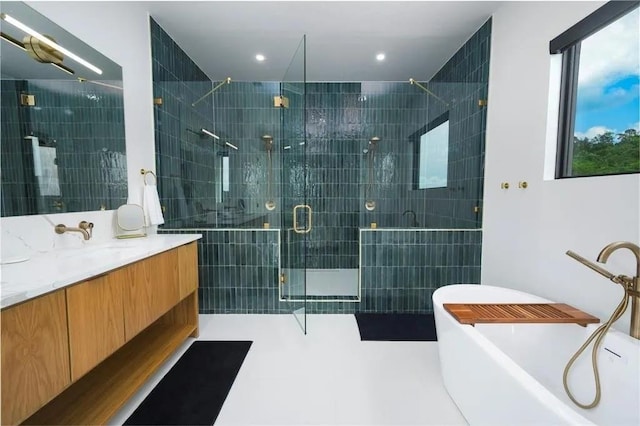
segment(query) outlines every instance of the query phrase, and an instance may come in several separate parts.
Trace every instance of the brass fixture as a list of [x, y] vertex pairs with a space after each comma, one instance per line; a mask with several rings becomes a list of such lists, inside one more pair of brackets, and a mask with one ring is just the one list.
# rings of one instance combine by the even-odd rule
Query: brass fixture
[[408, 82], [412, 85], [415, 85], [421, 89], [441, 102], [447, 106], [449, 106], [449, 104], [441, 98], [436, 95], [424, 86], [411, 77]]
[[77, 81], [81, 83], [89, 83], [97, 85], [114, 89], [122, 91], [123, 89], [122, 87], [115, 85], [102, 82], [99, 81], [89, 80], [85, 78], [79, 77], [78, 76]]
[[502, 188], [500, 189], [509, 189], [509, 185], [510, 186], [508, 182], [502, 182], [500, 187]]
[[[47, 63], [71, 75], [75, 74], [75, 71], [62, 63], [63, 57], [61, 53], [53, 48], [41, 42], [38, 38], [31, 36], [25, 36], [22, 42], [3, 32], [0, 32], [0, 38], [8, 42], [14, 46], [28, 53], [30, 57], [31, 57], [38, 62], [47, 64]], [[54, 40], [50, 36], [42, 35], [50, 40]]]
[[272, 155], [273, 148], [274, 146], [273, 137], [269, 135], [263, 135], [262, 139], [265, 145], [265, 148], [267, 152], [268, 161], [267, 178], [267, 200], [265, 204], [265, 208], [269, 211], [273, 211], [276, 207], [276, 203], [273, 199], [272, 188], [272, 176], [273, 172]]
[[92, 236], [92, 231], [94, 224], [90, 222], [85, 221], [81, 221], [77, 227], [69, 227], [63, 224], [59, 224], [55, 226], [55, 232], [58, 234], [63, 234], [66, 232], [80, 232], [83, 236], [85, 240], [89, 240]]
[[52, 201], [52, 207], [58, 209], [60, 209], [64, 207], [64, 204], [62, 200], [56, 200]]
[[283, 272], [281, 275], [280, 273], [280, 281], [281, 285], [284, 285], [286, 282], [286, 276]]
[[264, 222], [263, 225], [263, 229], [270, 229], [270, 223], [266, 222]]
[[289, 100], [287, 97], [283, 96], [274, 96], [274, 107], [279, 108], [289, 108]]
[[375, 210], [376, 206], [376, 201], [372, 198], [373, 178], [373, 170], [375, 159], [375, 153], [377, 146], [378, 142], [380, 142], [380, 137], [374, 136], [369, 140], [368, 147], [365, 151], [368, 155], [368, 182], [365, 188], [365, 206], [366, 210], [371, 211]]
[[478, 101], [478, 106], [481, 107], [487, 106], [487, 100], [485, 99], [481, 99], [479, 100]]
[[520, 181], [518, 185], [519, 188], [522, 189], [526, 189], [528, 187], [528, 183], [525, 181]]
[[21, 94], [20, 95], [20, 102], [21, 106], [35, 106], [36, 102], [35, 97], [35, 95]]
[[632, 302], [631, 313], [630, 336], [640, 340], [640, 247], [630, 242], [619, 241], [611, 243], [603, 248], [597, 258], [597, 261], [604, 264], [612, 253], [619, 249], [625, 248], [631, 251], [634, 255], [636, 259], [636, 274], [633, 278], [623, 275], [619, 275], [611, 280], [617, 283], [623, 285]]
[[[602, 267], [591, 262], [579, 255], [571, 251], [567, 251], [566, 254], [615, 283], [621, 285], [624, 290], [623, 298], [607, 321], [595, 330], [592, 334], [571, 358], [564, 369], [563, 378], [563, 385], [570, 399], [578, 406], [585, 409], [593, 408], [598, 405], [601, 397], [601, 389], [597, 361], [597, 354], [600, 346], [608, 330], [624, 313], [628, 307], [629, 297], [632, 301], [630, 329], [630, 334], [633, 338], [640, 339], [640, 247], [630, 242], [620, 241], [609, 244], [602, 249], [597, 258], [598, 263], [606, 263], [610, 255], [617, 250], [624, 248], [629, 249], [636, 258], [636, 274], [633, 278], [625, 275], [615, 275]], [[596, 390], [594, 400], [588, 404], [583, 404], [576, 400], [569, 389], [567, 379], [570, 368], [583, 351], [595, 340], [592, 351], [592, 368], [594, 375]]]
[[480, 206], [474, 206], [473, 208], [473, 212], [475, 213], [479, 213], [481, 209]]
[[140, 172], [143, 176], [144, 186], [148, 185], [147, 179], [147, 175], [151, 175], [153, 178], [154, 179], [153, 184], [157, 184], [157, 176], [154, 172], [150, 170], [140, 169]]
[[370, 228], [373, 229], [377, 229], [377, 223], [375, 222], [371, 222], [370, 224]]
[[[300, 204], [293, 207], [293, 231], [299, 234], [305, 234], [311, 232], [312, 228], [312, 214], [313, 214], [311, 206], [304, 204]], [[307, 209], [308, 212], [307, 225], [305, 228], [298, 228], [297, 214], [297, 210], [302, 208]]]
[[161, 97], [157, 97], [153, 99], [153, 104], [158, 106], [163, 105], [163, 98]]
[[229, 84], [231, 83], [231, 79], [232, 78], [228, 77], [221, 82], [210, 90], [210, 91], [206, 93], [201, 97], [199, 99], [192, 103], [192, 107], [194, 107], [200, 102], [213, 93], [225, 84]]

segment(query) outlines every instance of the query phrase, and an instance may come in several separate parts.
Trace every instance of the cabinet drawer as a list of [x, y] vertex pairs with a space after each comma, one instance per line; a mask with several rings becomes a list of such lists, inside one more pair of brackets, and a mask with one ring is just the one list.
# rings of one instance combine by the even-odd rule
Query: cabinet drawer
[[121, 269], [74, 286], [67, 289], [68, 315], [72, 381], [76, 380], [109, 356], [125, 343], [123, 307], [123, 293], [122, 289], [127, 272]]
[[0, 412], [2, 424], [14, 424], [22, 422], [25, 418], [50, 400], [70, 384], [69, 352], [66, 313], [65, 291], [61, 290], [1, 311], [0, 315], [1, 327], [1, 367], [2, 375], [1, 382], [2, 404]]
[[180, 299], [184, 298], [198, 288], [198, 270], [197, 247], [196, 241], [178, 248], [179, 276]]

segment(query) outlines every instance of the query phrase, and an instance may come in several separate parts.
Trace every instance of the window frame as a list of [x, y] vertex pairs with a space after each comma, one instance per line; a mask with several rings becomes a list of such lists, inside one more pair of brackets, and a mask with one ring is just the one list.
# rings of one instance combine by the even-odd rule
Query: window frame
[[[562, 54], [562, 66], [560, 86], [560, 99], [558, 119], [557, 144], [555, 179], [586, 177], [589, 176], [572, 176], [573, 146], [577, 98], [578, 73], [580, 64], [580, 47], [582, 41], [640, 6], [640, 1], [610, 1], [549, 42], [550, 54]], [[593, 175], [597, 176], [607, 176], [621, 174], [627, 174], [631, 172], [622, 172]]]
[[[450, 121], [448, 110], [421, 128], [410, 136], [410, 140], [414, 143], [413, 150], [414, 155], [412, 177], [412, 190], [436, 190], [446, 188], [448, 187], [448, 164], [447, 167], [447, 186], [430, 188], [419, 188], [420, 168], [420, 153], [421, 137], [437, 127], [449, 121]], [[449, 134], [449, 143], [451, 138], [450, 133]]]

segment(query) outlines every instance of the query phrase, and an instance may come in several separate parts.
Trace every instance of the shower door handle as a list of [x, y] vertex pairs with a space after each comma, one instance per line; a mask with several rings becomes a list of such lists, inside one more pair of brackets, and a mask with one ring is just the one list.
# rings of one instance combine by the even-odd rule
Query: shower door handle
[[[298, 204], [293, 209], [293, 229], [295, 233], [301, 234], [305, 234], [310, 232], [312, 228], [312, 209], [309, 205], [303, 204]], [[303, 208], [308, 209], [307, 228], [298, 228], [297, 215], [297, 210]]]

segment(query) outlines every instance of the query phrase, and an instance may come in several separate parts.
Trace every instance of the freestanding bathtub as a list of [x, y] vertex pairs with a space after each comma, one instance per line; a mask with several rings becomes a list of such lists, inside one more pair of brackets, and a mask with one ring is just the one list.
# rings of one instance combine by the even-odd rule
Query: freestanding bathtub
[[[443, 303], [549, 303], [549, 300], [515, 290], [484, 285], [460, 285], [443, 286], [434, 292], [433, 301], [442, 374], [446, 389], [470, 425], [589, 425], [640, 426], [640, 342], [623, 333], [613, 330], [609, 331], [598, 353], [602, 397], [598, 406], [589, 410], [574, 405], [565, 393], [562, 382], [563, 369], [572, 355], [598, 326], [594, 324], [584, 327], [573, 324], [490, 324], [462, 325], [443, 309]], [[569, 376], [569, 386], [579, 401], [590, 404], [595, 394], [590, 346], [574, 365]]]

